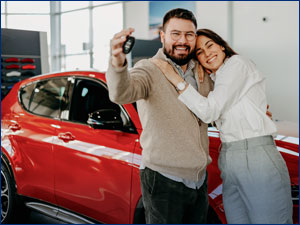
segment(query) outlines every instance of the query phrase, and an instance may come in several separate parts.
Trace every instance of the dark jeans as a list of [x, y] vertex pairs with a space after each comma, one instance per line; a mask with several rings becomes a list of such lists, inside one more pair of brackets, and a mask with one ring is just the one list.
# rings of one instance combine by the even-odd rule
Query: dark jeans
[[205, 224], [207, 218], [208, 204], [207, 181], [207, 176], [202, 186], [198, 189], [193, 189], [186, 187], [183, 183], [174, 181], [146, 167], [146, 168], [140, 171], [142, 194], [143, 202], [145, 210], [146, 222], [148, 224], [169, 224], [173, 223], [180, 224]]

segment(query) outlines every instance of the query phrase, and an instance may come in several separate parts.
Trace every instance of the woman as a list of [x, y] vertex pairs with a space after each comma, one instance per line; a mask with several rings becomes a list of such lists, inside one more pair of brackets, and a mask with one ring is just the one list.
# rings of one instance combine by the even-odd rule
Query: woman
[[220, 36], [208, 29], [199, 29], [197, 33], [196, 56], [201, 65], [210, 73], [211, 78], [215, 81], [214, 90], [206, 97], [201, 96], [192, 86], [187, 84], [169, 65], [159, 61], [155, 61], [167, 78], [177, 89], [179, 93], [179, 99], [198, 117], [206, 123], [215, 122], [220, 134], [222, 145], [218, 163], [223, 181], [223, 200], [227, 223], [292, 223], [292, 204], [289, 175], [285, 162], [277, 149], [272, 135], [276, 134], [276, 127], [272, 120], [266, 115], [267, 104], [265, 90], [265, 80], [252, 62], [234, 52]]

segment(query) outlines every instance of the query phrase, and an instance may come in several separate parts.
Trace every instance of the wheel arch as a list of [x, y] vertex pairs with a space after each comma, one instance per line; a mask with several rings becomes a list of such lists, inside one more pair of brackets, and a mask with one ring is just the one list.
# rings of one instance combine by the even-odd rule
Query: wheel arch
[[140, 197], [135, 208], [135, 210], [133, 220], [133, 224], [144, 224], [146, 223], [145, 218], [144, 208], [143, 204], [142, 197]]
[[[1, 163], [4, 164], [7, 169], [9, 173], [9, 174], [13, 180], [15, 182], [15, 176], [13, 172], [12, 166], [8, 158], [2, 150], [1, 153]], [[15, 188], [16, 188], [16, 184], [15, 184]]]

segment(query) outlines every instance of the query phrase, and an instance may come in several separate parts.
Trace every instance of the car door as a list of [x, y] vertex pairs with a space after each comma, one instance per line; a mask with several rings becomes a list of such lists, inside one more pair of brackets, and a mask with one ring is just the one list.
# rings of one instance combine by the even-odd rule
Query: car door
[[[122, 107], [111, 102], [108, 97], [108, 92], [103, 83], [98, 80], [80, 78], [76, 78], [72, 92], [70, 92], [72, 99], [66, 106], [62, 112], [62, 119], [54, 143], [55, 167], [55, 187], [56, 197], [59, 205], [65, 208], [97, 220], [104, 223], [129, 223], [130, 206], [132, 163], [134, 149], [138, 135], [131, 121]], [[124, 121], [122, 130], [110, 129], [93, 128], [87, 124], [88, 117], [91, 113], [103, 109], [113, 109], [121, 114]]]
[[68, 82], [67, 78], [50, 78], [38, 81], [27, 85], [21, 88], [19, 94], [20, 103], [24, 110], [18, 109], [14, 110], [14, 120], [11, 120], [12, 140], [14, 149], [16, 154], [14, 158], [19, 159], [15, 161], [15, 176], [19, 194], [32, 197], [38, 199], [52, 203], [56, 203], [54, 196], [54, 165], [52, 140], [56, 133], [56, 127], [60, 121], [58, 121], [60, 106], [64, 100], [63, 97], [64, 92], [68, 87]]

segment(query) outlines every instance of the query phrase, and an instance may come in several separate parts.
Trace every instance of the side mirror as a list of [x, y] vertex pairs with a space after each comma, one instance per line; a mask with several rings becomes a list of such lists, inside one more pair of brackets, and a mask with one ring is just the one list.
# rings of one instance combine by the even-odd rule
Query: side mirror
[[89, 114], [89, 116], [87, 122], [92, 128], [97, 129], [103, 129], [118, 130], [122, 128], [123, 127], [123, 123], [122, 119], [120, 115], [116, 110], [112, 109], [101, 109]]

